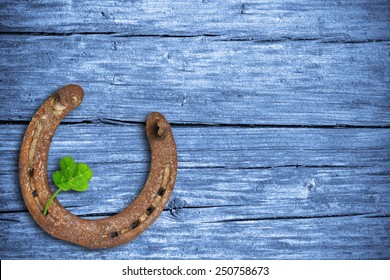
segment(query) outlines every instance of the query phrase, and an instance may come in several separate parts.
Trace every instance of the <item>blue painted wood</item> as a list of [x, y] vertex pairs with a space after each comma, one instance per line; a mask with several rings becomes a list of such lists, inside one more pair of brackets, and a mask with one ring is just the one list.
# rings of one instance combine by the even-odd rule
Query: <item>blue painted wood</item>
[[357, 40], [389, 40], [389, 4], [387, 0], [347, 0], [333, 1], [311, 0], [266, 1], [250, 0], [243, 1], [233, 0], [222, 0], [180, 1], [162, 0], [146, 1], [142, 0], [128, 1], [79, 1], [57, 0], [26, 1], [4, 0], [0, 5], [2, 12], [0, 30], [7, 32], [86, 33], [116, 32], [131, 35], [196, 36], [204, 34], [213, 35], [222, 35], [228, 38], [257, 38], [263, 40], [281, 40], [293, 38], [327, 38], [331, 41], [336, 40], [352, 41]]
[[[281, 1], [277, 2], [245, 1], [61, 1], [8, 1], [0, 4], [0, 156], [0, 259], [390, 259], [390, 52], [390, 4], [386, 1]], [[49, 176], [58, 166], [58, 160], [67, 153], [91, 165], [94, 173], [90, 189], [84, 193], [63, 193], [58, 198], [65, 207], [77, 215], [89, 219], [106, 217], [120, 211], [136, 197], [147, 177], [149, 166], [149, 150], [144, 133], [145, 118], [152, 111], [161, 111], [172, 124], [178, 148], [179, 169], [176, 187], [168, 206], [156, 222], [132, 243], [108, 250], [87, 250], [53, 238], [39, 228], [27, 211], [20, 194], [18, 178], [18, 154], [26, 126], [35, 111], [52, 92], [68, 83], [79, 83], [86, 89], [84, 103], [66, 118], [53, 139], [49, 157]]]
[[85, 106], [70, 116], [69, 121], [98, 120], [102, 118], [141, 122], [150, 111], [162, 111], [172, 123], [185, 123], [279, 125], [345, 125], [390, 126], [389, 82], [390, 70], [384, 66], [390, 64], [390, 46], [387, 42], [353, 43], [341, 43], [333, 44], [319, 40], [261, 43], [249, 41], [225, 41], [220, 38], [205, 39], [201, 38], [120, 37], [104, 34], [99, 35], [47, 36], [17, 35], [3, 36], [0, 62], [3, 66], [0, 78], [7, 86], [7, 98], [0, 99], [0, 105], [7, 109], [0, 112], [0, 119], [27, 121], [49, 94], [68, 83], [78, 83], [84, 87], [87, 95], [84, 102]]

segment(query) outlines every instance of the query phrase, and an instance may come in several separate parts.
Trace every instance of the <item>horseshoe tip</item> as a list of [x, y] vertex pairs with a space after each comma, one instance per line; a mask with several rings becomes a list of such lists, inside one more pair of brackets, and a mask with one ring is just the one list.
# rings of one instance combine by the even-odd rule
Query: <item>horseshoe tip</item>
[[161, 113], [157, 112], [153, 112], [149, 114], [148, 119], [148, 120], [151, 119], [156, 119], [163, 118], [165, 119], [163, 115]]
[[69, 84], [60, 89], [56, 94], [57, 94], [56, 103], [59, 103], [61, 108], [68, 105], [71, 105], [75, 107], [79, 105], [82, 101], [84, 97], [84, 91], [82, 87], [76, 84]]
[[84, 91], [82, 87], [76, 84], [70, 84], [64, 87], [67, 88], [68, 91], [82, 98], [83, 98], [84, 94]]
[[159, 139], [162, 139], [166, 133], [170, 126], [168, 122], [162, 114], [158, 112], [153, 112], [151, 113], [150, 113], [147, 119], [146, 128], [148, 135], [156, 137]]

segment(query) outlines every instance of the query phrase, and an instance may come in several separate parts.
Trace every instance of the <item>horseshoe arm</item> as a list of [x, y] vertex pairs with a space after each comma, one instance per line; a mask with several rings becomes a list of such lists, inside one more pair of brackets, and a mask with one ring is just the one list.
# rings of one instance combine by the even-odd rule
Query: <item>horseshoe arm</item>
[[60, 89], [47, 99], [35, 114], [26, 130], [20, 151], [19, 168], [19, 177], [23, 198], [29, 211], [38, 224], [47, 232], [57, 238], [90, 248], [105, 248], [117, 246], [133, 240], [155, 221], [166, 205], [173, 190], [177, 173], [177, 155], [175, 141], [169, 124], [162, 114], [154, 112], [149, 115], [146, 125], [146, 131], [151, 151], [151, 161], [149, 175], [144, 187], [138, 197], [126, 208], [122, 212], [107, 218], [96, 220], [87, 220], [74, 215], [63, 207], [56, 198], [50, 206], [48, 215], [44, 216], [42, 212], [46, 203], [53, 194], [48, 181], [47, 170], [48, 154], [52, 138], [60, 122], [68, 113], [81, 104], [84, 94], [82, 88], [76, 85], [69, 85]]

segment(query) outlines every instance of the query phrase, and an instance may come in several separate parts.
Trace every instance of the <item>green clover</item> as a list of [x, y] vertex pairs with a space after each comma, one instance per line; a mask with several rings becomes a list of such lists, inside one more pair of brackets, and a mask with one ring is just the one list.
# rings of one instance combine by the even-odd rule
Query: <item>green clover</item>
[[60, 159], [60, 170], [55, 171], [53, 175], [53, 180], [58, 189], [52, 196], [47, 203], [44, 210], [44, 215], [46, 216], [49, 207], [55, 197], [61, 190], [64, 191], [72, 190], [82, 192], [88, 189], [88, 182], [91, 178], [93, 174], [92, 171], [87, 164], [81, 163], [76, 163], [72, 157], [67, 156]]

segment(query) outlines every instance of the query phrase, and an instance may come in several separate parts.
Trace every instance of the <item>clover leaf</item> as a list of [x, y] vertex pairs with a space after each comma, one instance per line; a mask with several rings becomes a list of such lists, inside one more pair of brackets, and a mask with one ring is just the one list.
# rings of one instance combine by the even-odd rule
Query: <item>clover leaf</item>
[[92, 177], [93, 174], [92, 171], [87, 164], [81, 163], [76, 163], [72, 157], [67, 156], [60, 159], [60, 170], [55, 171], [53, 174], [53, 180], [58, 189], [52, 196], [47, 203], [44, 210], [44, 215], [48, 215], [47, 214], [48, 209], [54, 198], [61, 190], [64, 191], [72, 190], [80, 192], [87, 190], [89, 181]]

